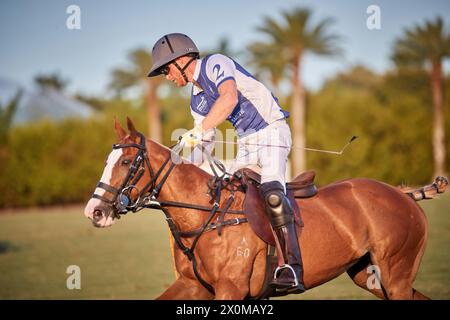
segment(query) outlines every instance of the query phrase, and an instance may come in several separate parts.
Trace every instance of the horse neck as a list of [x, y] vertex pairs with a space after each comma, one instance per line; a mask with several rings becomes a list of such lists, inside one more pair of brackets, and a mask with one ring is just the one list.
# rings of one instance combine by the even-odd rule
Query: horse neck
[[[211, 176], [207, 173], [194, 165], [189, 163], [182, 163], [174, 166], [166, 181], [163, 185], [158, 196], [158, 200], [163, 201], [173, 201], [210, 207], [210, 197], [206, 195], [208, 190], [207, 181]], [[168, 208], [170, 215], [174, 221], [179, 224], [181, 230], [191, 229], [200, 225], [208, 213], [184, 208], [172, 208]], [[155, 173], [159, 170], [168, 157], [170, 157], [170, 149], [151, 140], [147, 140], [147, 147], [150, 164]], [[170, 159], [168, 163], [161, 173], [160, 177], [156, 180], [158, 184], [165, 175], [172, 163]]]

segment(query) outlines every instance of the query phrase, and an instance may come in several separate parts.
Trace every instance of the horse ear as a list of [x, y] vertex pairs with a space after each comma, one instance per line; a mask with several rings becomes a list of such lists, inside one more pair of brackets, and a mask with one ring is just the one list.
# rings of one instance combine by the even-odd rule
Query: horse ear
[[138, 133], [134, 126], [133, 122], [132, 121], [128, 116], [127, 119], [127, 126], [129, 131], [132, 137], [133, 136], [138, 136]]
[[120, 124], [114, 116], [114, 120], [115, 132], [116, 130], [117, 137], [119, 141], [123, 139], [126, 135], [126, 131], [122, 128]]

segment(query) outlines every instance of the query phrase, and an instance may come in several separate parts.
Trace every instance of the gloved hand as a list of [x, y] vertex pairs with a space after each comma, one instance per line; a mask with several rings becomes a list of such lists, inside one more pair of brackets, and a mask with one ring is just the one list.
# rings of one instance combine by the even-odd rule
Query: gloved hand
[[181, 144], [183, 144], [183, 146], [190, 147], [194, 147], [202, 142], [203, 136], [204, 131], [200, 125], [198, 125], [181, 136]]

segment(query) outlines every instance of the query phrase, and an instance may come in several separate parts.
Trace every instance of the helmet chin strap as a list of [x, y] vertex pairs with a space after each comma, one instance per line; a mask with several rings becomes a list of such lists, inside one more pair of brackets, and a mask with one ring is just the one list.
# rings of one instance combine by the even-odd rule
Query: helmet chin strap
[[192, 57], [182, 69], [176, 61], [173, 61], [173, 63], [180, 72], [187, 84], [189, 81], [185, 72], [185, 71], [190, 64], [195, 60], [196, 60], [196, 57]]

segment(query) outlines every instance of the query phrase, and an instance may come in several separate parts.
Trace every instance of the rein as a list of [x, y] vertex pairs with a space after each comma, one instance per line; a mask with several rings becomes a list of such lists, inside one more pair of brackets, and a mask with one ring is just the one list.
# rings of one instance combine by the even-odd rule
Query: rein
[[[229, 209], [234, 201], [234, 193], [237, 189], [229, 190], [231, 194], [226, 203], [223, 209], [220, 208], [221, 191], [224, 186], [224, 182], [229, 180], [224, 179], [226, 173], [225, 166], [206, 152], [207, 158], [214, 174], [212, 183], [208, 183], [211, 195], [215, 200], [212, 207], [208, 207], [199, 205], [180, 202], [157, 200], [158, 196], [163, 186], [176, 164], [172, 161], [167, 171], [162, 177], [158, 184], [155, 183], [171, 159], [171, 153], [155, 174], [152, 168], [147, 153], [147, 149], [145, 143], [145, 138], [142, 133], [138, 133], [140, 137], [140, 143], [114, 144], [112, 149], [127, 148], [131, 147], [139, 149], [126, 177], [120, 188], [117, 188], [99, 181], [96, 188], [101, 188], [113, 195], [112, 199], [107, 198], [94, 192], [92, 198], [100, 199], [112, 207], [115, 217], [120, 219], [120, 215], [126, 214], [130, 211], [137, 212], [145, 208], [150, 208], [162, 210], [165, 215], [167, 223], [177, 245], [192, 263], [194, 273], [199, 281], [210, 293], [214, 295], [214, 288], [202, 278], [198, 272], [197, 267], [197, 263], [194, 251], [200, 236], [205, 232], [217, 230], [219, 235], [221, 235], [221, 229], [225, 226], [232, 226], [247, 222], [247, 218], [236, 218], [224, 221], [224, 217], [226, 213], [244, 215], [244, 211], [232, 210]], [[210, 212], [206, 220], [199, 229], [188, 231], [180, 231], [174, 222], [166, 207], [176, 207]], [[146, 166], [150, 173], [150, 180], [140, 192], [135, 186], [145, 173]], [[186, 247], [182, 241], [182, 238], [190, 238], [195, 237], [190, 248]], [[131, 193], [134, 189], [138, 192], [136, 200], [132, 205]], [[177, 143], [170, 152], [180, 152], [179, 143]], [[213, 164], [217, 166], [223, 173], [220, 177], [214, 168]], [[211, 223], [212, 219], [218, 213], [220, 213], [216, 223]]]

